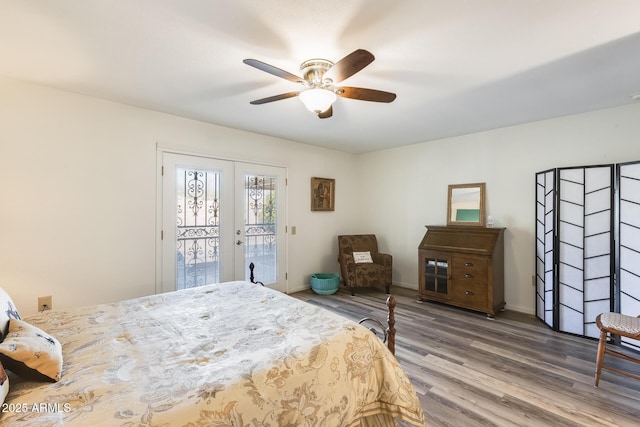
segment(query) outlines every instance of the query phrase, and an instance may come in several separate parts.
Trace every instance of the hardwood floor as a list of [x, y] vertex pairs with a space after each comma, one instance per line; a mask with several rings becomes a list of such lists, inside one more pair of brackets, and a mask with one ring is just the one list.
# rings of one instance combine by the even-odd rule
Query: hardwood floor
[[[593, 387], [597, 341], [553, 331], [533, 316], [507, 310], [498, 314], [494, 320], [487, 319], [485, 315], [430, 302], [417, 303], [414, 290], [391, 288], [396, 300], [396, 357], [408, 374], [421, 400], [428, 426], [640, 426], [640, 381], [603, 370], [599, 388]], [[386, 296], [382, 290], [366, 289], [357, 290], [355, 298], [343, 289], [333, 295], [317, 295], [310, 290], [291, 295], [357, 321], [365, 317], [375, 317], [384, 321], [386, 317]]]

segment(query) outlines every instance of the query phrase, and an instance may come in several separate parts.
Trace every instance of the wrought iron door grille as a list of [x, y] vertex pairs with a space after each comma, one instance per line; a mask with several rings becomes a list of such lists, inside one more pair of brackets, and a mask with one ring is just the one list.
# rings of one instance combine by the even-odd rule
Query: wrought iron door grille
[[220, 174], [213, 171], [196, 170], [177, 168], [176, 175], [177, 204], [176, 208], [177, 226], [176, 235], [177, 239], [176, 272], [176, 289], [190, 288], [218, 282], [220, 270], [220, 256], [219, 252], [220, 236], [219, 196], [220, 188]]
[[276, 178], [262, 175], [245, 175], [245, 215], [244, 219], [245, 247], [245, 271], [249, 271], [249, 265], [252, 261], [256, 267], [256, 276], [265, 283], [272, 283], [277, 281], [277, 221], [277, 209]]

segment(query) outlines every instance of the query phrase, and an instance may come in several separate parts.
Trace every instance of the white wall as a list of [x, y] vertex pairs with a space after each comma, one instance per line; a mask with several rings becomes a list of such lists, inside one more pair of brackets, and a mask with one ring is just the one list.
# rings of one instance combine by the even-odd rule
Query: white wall
[[[288, 224], [297, 226], [297, 234], [289, 237], [289, 291], [308, 287], [309, 276], [314, 273], [338, 271], [336, 234], [349, 231], [357, 204], [349, 195], [356, 194], [352, 155], [212, 125], [12, 80], [0, 79], [0, 284], [14, 299], [21, 314], [36, 312], [38, 295], [52, 295], [54, 308], [94, 304], [155, 293], [156, 142], [162, 147], [247, 161], [256, 161], [284, 166], [288, 171]], [[310, 190], [311, 176], [335, 178], [337, 183], [336, 212], [310, 212]]]
[[360, 175], [367, 177], [367, 182], [358, 189], [362, 205], [360, 231], [369, 230], [378, 234], [382, 248], [394, 256], [394, 281], [403, 286], [417, 289], [417, 247], [425, 232], [424, 225], [446, 225], [447, 185], [477, 182], [487, 182], [487, 211], [495, 218], [495, 227], [505, 227], [505, 296], [507, 308], [534, 314], [535, 304], [535, 288], [531, 285], [534, 272], [535, 172], [555, 167], [615, 163], [640, 160], [640, 103], [629, 106], [522, 125], [366, 154], [358, 157]]
[[[163, 147], [241, 160], [277, 164], [288, 168], [288, 224], [297, 226], [297, 234], [289, 237], [289, 291], [306, 287], [311, 273], [337, 271], [337, 234], [373, 231], [378, 235], [380, 248], [394, 255], [394, 283], [417, 290], [417, 246], [425, 231], [424, 225], [446, 223], [447, 184], [487, 182], [487, 207], [497, 226], [506, 227], [506, 299], [508, 308], [533, 313], [535, 307], [532, 280], [534, 264], [534, 173], [552, 167], [610, 163], [640, 160], [640, 104], [365, 154], [356, 156], [217, 126], [11, 80], [0, 78], [0, 285], [13, 296], [22, 314], [35, 312], [39, 295], [52, 295], [54, 308], [109, 302], [155, 292], [156, 142]], [[309, 188], [311, 176], [336, 178], [336, 212], [310, 212]]]

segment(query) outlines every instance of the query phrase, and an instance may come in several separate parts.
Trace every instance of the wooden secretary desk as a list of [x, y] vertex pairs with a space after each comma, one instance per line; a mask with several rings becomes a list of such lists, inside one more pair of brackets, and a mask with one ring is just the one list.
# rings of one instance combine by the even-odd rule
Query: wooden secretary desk
[[427, 226], [427, 231], [419, 246], [419, 293], [418, 297], [419, 301], [432, 300], [485, 313], [489, 318], [493, 318], [496, 312], [504, 308], [504, 245], [503, 240], [504, 228], [489, 228], [473, 226]]

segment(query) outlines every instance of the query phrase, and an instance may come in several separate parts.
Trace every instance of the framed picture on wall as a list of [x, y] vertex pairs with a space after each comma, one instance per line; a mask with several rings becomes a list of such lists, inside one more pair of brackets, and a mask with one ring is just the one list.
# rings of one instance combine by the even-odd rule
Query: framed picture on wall
[[311, 211], [334, 211], [335, 191], [335, 179], [326, 178], [312, 177], [311, 180]]

